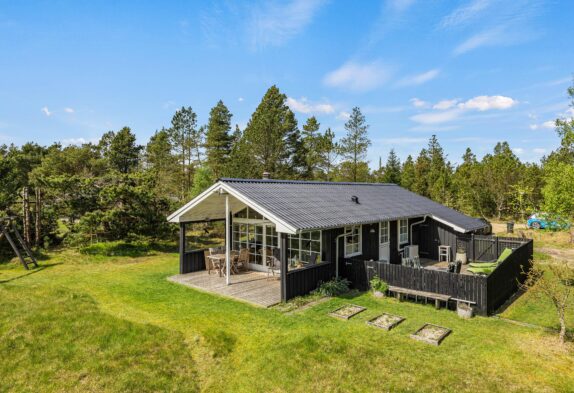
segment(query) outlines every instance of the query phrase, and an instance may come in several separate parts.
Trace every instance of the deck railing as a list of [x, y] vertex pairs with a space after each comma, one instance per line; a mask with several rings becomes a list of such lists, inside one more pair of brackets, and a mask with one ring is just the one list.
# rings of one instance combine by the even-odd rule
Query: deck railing
[[390, 285], [409, 289], [446, 295], [450, 296], [452, 299], [472, 303], [479, 314], [485, 315], [494, 313], [519, 287], [519, 283], [524, 281], [525, 277], [523, 272], [530, 269], [533, 253], [533, 243], [531, 239], [499, 238], [484, 236], [474, 236], [472, 242], [466, 243], [467, 247], [473, 247], [476, 256], [481, 256], [473, 260], [487, 261], [496, 260], [505, 248], [513, 249], [512, 254], [508, 257], [488, 276], [450, 273], [451, 272], [416, 268], [393, 264], [355, 259], [345, 259], [345, 276], [350, 279], [354, 287], [360, 290], [366, 290], [369, 285], [369, 280], [376, 275]]

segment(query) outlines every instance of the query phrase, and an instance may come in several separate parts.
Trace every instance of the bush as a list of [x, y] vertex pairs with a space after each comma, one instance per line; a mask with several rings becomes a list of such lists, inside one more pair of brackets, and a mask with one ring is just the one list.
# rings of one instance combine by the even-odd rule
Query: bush
[[370, 281], [371, 288], [375, 291], [381, 292], [385, 293], [389, 288], [388, 284], [377, 276], [374, 276]]
[[121, 241], [103, 242], [97, 243], [82, 247], [79, 250], [81, 254], [90, 255], [117, 256], [138, 257], [152, 254], [154, 251], [169, 252], [177, 251], [175, 245], [165, 242], [158, 242], [146, 240], [137, 240], [130, 242]]
[[350, 281], [344, 278], [339, 277], [323, 283], [321, 283], [317, 289], [312, 292], [318, 294], [325, 296], [336, 296], [345, 293], [349, 291]]

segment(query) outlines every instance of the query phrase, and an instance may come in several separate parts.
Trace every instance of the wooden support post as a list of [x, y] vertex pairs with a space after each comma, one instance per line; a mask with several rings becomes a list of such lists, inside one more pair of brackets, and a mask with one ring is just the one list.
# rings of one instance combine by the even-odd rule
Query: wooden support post
[[281, 268], [280, 272], [281, 286], [281, 301], [283, 302], [287, 301], [287, 283], [288, 261], [287, 251], [288, 245], [288, 239], [286, 233], [280, 233], [280, 262]]
[[471, 256], [470, 260], [473, 262], [475, 262], [475, 237], [474, 233], [472, 234], [471, 235]]
[[499, 247], [499, 237], [497, 237], [499, 236], [495, 237], [496, 249], [496, 258], [498, 258], [500, 254]]
[[435, 309], [438, 309], [436, 310], [440, 309], [440, 301], [437, 299], [435, 299]]
[[185, 222], [180, 222], [179, 244], [180, 267], [180, 274], [183, 274], [184, 268], [185, 242], [186, 239], [185, 234], [186, 230], [186, 226]]
[[225, 232], [225, 237], [226, 271], [226, 284], [229, 285], [231, 284], [230, 279], [230, 272], [231, 268], [230, 259], [230, 232], [229, 228], [230, 224], [229, 212], [230, 214], [229, 205], [229, 194], [225, 193], [225, 215], [226, 219]]

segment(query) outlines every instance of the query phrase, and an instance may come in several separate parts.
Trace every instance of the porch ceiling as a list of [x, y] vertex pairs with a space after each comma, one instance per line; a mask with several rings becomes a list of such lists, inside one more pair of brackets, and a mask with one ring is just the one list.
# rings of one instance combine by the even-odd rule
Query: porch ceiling
[[[225, 195], [214, 192], [209, 195], [192, 208], [186, 211], [180, 218], [180, 222], [200, 221], [221, 220], [225, 219]], [[244, 208], [246, 205], [236, 198], [229, 194], [229, 203], [230, 211], [236, 212]]]

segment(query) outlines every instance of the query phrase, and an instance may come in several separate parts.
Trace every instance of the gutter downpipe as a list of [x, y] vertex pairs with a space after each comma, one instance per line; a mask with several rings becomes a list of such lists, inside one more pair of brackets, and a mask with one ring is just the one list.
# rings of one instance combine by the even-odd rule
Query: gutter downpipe
[[[412, 234], [413, 226], [418, 225], [424, 222], [430, 216], [427, 214], [425, 214], [422, 219], [422, 220], [412, 223], [411, 223], [410, 227], [409, 238], [409, 245], [411, 244], [412, 240]], [[404, 251], [405, 246], [397, 251], [401, 252]]]

